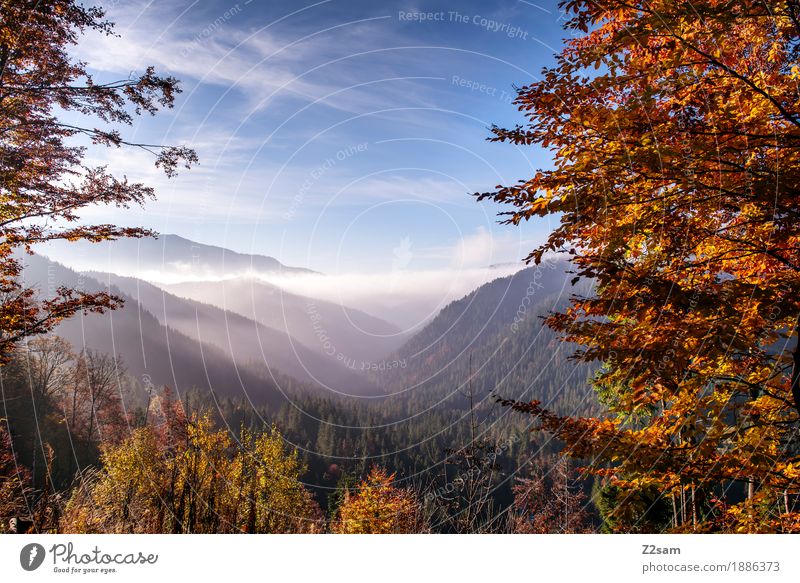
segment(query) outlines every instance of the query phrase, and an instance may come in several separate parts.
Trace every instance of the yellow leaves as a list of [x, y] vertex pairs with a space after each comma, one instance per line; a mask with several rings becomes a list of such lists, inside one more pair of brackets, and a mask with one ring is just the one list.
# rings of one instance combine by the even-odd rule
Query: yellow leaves
[[360, 483], [355, 493], [347, 492], [340, 508], [338, 518], [333, 527], [334, 532], [342, 534], [393, 534], [419, 532], [421, 521], [421, 510], [420, 505], [413, 492], [393, 485], [395, 474], [389, 474], [383, 469], [374, 467], [366, 479]]
[[772, 63], [778, 63], [783, 62], [786, 58], [786, 54], [785, 47], [783, 43], [778, 41], [774, 41], [770, 44], [767, 56], [767, 60]]
[[[721, 532], [743, 533], [791, 533], [800, 531], [800, 513], [787, 511], [786, 504], [781, 491], [777, 491], [772, 488], [763, 486], [756, 489], [752, 497], [741, 502], [723, 508], [718, 520]], [[776, 499], [781, 501], [776, 508]]]
[[551, 202], [551, 198], [545, 197], [540, 196], [530, 201], [528, 208], [530, 214], [535, 215], [545, 215], [548, 211], [548, 206]]
[[311, 495], [302, 485], [301, 477], [305, 470], [295, 451], [288, 452], [279, 433], [273, 428], [257, 434], [243, 429], [238, 446], [227, 431], [216, 430], [209, 415], [202, 415], [185, 422], [185, 438], [169, 442], [160, 438], [151, 427], [137, 429], [130, 438], [106, 451], [102, 457], [102, 470], [74, 491], [65, 520], [72, 530], [80, 532], [183, 532], [190, 533], [241, 532], [284, 533], [317, 531], [321, 529], [321, 514]]
[[776, 465], [775, 471], [783, 474], [788, 480], [800, 480], [800, 463], [781, 463]]

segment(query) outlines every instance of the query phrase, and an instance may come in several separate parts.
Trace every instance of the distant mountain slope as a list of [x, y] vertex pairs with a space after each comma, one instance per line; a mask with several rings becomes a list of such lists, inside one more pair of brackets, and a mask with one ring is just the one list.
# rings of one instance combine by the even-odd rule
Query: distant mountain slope
[[464, 405], [464, 396], [471, 381], [476, 403], [483, 401], [484, 408], [493, 406], [492, 393], [519, 399], [538, 399], [562, 412], [585, 412], [597, 407], [586, 381], [594, 367], [567, 360], [576, 347], [561, 342], [551, 330], [543, 325], [541, 317], [551, 311], [565, 307], [571, 294], [589, 290], [589, 284], [582, 282], [572, 288], [567, 264], [556, 260], [489, 282], [463, 298], [448, 305], [422, 330], [387, 360], [401, 362], [404, 368], [389, 368], [372, 376], [389, 394], [398, 393], [417, 405], [448, 400]]
[[[223, 350], [209, 343], [197, 341], [162, 323], [131, 296], [112, 288], [111, 291], [124, 298], [126, 304], [123, 308], [104, 314], [77, 315], [65, 321], [56, 328], [55, 333], [69, 340], [77, 350], [88, 348], [120, 355], [129, 372], [144, 384], [149, 380], [154, 386], [167, 385], [181, 393], [194, 388], [213, 391], [220, 396], [244, 396], [256, 403], [277, 405], [286, 400], [285, 394], [293, 395], [311, 388], [277, 370], [267, 371], [263, 366], [236, 364]], [[29, 256], [24, 259], [25, 268], [22, 275], [26, 285], [39, 288], [45, 296], [48, 290], [60, 285], [65, 285], [88, 291], [99, 291], [109, 289], [96, 279], [82, 275], [40, 256]]]
[[165, 234], [155, 238], [131, 239], [127, 238], [99, 243], [77, 242], [57, 242], [48, 244], [41, 253], [78, 271], [100, 271], [149, 279], [157, 274], [162, 280], [179, 281], [190, 279], [208, 279], [252, 273], [315, 273], [310, 270], [285, 266], [273, 257], [256, 254], [244, 254], [220, 247], [198, 243], [177, 235]]
[[226, 309], [288, 334], [313, 349], [336, 359], [355, 370], [363, 370], [376, 360], [381, 358], [400, 347], [407, 338], [396, 326], [362, 311], [322, 300], [313, 299], [287, 292], [269, 283], [251, 279], [240, 278], [221, 281], [179, 283], [160, 286], [168, 291], [182, 297], [190, 298]]
[[[331, 389], [339, 393], [350, 394], [373, 393], [377, 391], [364, 376], [349, 368], [336, 356], [317, 349], [318, 341], [310, 347], [294, 338], [285, 328], [277, 330], [254, 321], [232, 311], [226, 311], [211, 304], [179, 297], [151, 284], [138, 279], [107, 274], [92, 273], [94, 277], [105, 284], [119, 289], [136, 300], [139, 304], [156, 316], [161, 323], [203, 343], [211, 344], [223, 350], [238, 363], [255, 363], [277, 369], [297, 379]], [[262, 304], [258, 313], [265, 313], [272, 309], [278, 311], [279, 307]], [[306, 314], [305, 321], [310, 322]]]

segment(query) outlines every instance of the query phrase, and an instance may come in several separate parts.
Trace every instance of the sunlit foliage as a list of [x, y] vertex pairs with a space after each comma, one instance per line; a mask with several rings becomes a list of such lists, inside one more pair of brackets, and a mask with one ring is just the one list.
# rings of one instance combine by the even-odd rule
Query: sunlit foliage
[[[32, 245], [53, 240], [86, 240], [95, 242], [122, 237], [139, 237], [151, 234], [148, 230], [104, 224], [91, 225], [80, 222], [81, 211], [93, 205], [138, 206], [154, 196], [153, 188], [113, 176], [105, 166], [90, 166], [84, 161], [87, 144], [138, 147], [152, 152], [158, 165], [171, 177], [179, 166], [196, 162], [196, 153], [186, 148], [131, 143], [125, 140], [115, 126], [131, 124], [136, 114], [155, 114], [160, 108], [171, 107], [179, 90], [177, 79], [158, 76], [152, 68], [126, 79], [96, 84], [83, 63], [68, 54], [86, 31], [111, 35], [112, 26], [100, 8], [91, 8], [73, 0], [1, 0], [0, 7], [0, 209], [0, 363], [7, 358], [19, 340], [50, 331], [58, 322], [79, 312], [100, 312], [120, 306], [120, 299], [106, 293], [92, 293], [65, 287], [48, 291], [26, 287], [20, 280], [23, 265], [20, 251], [30, 251]], [[75, 113], [86, 122], [66, 123], [56, 116], [57, 111]]]
[[395, 476], [382, 468], [374, 467], [365, 480], [360, 483], [354, 492], [346, 492], [344, 500], [339, 509], [338, 519], [333, 527], [334, 532], [345, 534], [395, 534], [421, 532], [423, 528], [420, 504], [415, 495], [411, 490], [394, 485]]
[[552, 215], [560, 222], [544, 244], [530, 255], [537, 263], [548, 250], [569, 254], [578, 274], [595, 282], [595, 293], [575, 298], [570, 308], [547, 319], [550, 326], [584, 347], [577, 357], [606, 364], [594, 381], [601, 391], [614, 391], [610, 416], [599, 418], [563, 418], [543, 409], [540, 403], [510, 403], [538, 418], [541, 426], [566, 442], [571, 455], [595, 461], [595, 471], [620, 488], [631, 491], [656, 491], [670, 500], [674, 530], [779, 531], [796, 530], [800, 458], [797, 436], [800, 404], [800, 352], [796, 346], [800, 299], [800, 94], [797, 89], [800, 48], [800, 7], [796, 1], [605, 1], [571, 0], [562, 3], [571, 35], [553, 67], [544, 71], [541, 80], [521, 88], [516, 102], [527, 123], [512, 129], [494, 128], [494, 140], [545, 147], [554, 154], [554, 165], [530, 178], [479, 196], [513, 206], [506, 219], [513, 224], [535, 217]]

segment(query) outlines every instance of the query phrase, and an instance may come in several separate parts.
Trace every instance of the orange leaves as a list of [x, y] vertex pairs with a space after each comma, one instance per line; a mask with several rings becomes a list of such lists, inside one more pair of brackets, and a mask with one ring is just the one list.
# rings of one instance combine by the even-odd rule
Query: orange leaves
[[[794, 497], [800, 494], [793, 467], [782, 466], [792, 455], [792, 434], [796, 431], [800, 398], [792, 396], [790, 377], [799, 364], [796, 326], [800, 303], [800, 113], [797, 91], [796, 44], [800, 31], [783, 6], [771, 11], [755, 0], [732, 4], [715, 0], [688, 3], [572, 0], [565, 5], [570, 18], [566, 27], [582, 32], [568, 40], [555, 68], [519, 93], [529, 124], [515, 134], [498, 134], [511, 141], [520, 134], [555, 153], [553, 170], [536, 174], [536, 199], [505, 188], [481, 196], [514, 206], [514, 221], [552, 214], [561, 222], [535, 256], [554, 249], [570, 252], [578, 273], [597, 282], [595, 296], [577, 300], [571, 310], [550, 316], [546, 323], [582, 347], [578, 358], [606, 363], [594, 384], [615, 420], [558, 418], [536, 404], [504, 403], [537, 417], [540, 427], [564, 440], [573, 454], [613, 465], [624, 479], [666, 487], [691, 480], [694, 488], [710, 488], [722, 481], [758, 483], [765, 490], [787, 488]], [[586, 70], [599, 62], [614, 64], [587, 78]]]
[[355, 492], [347, 492], [340, 508], [338, 517], [333, 526], [333, 531], [342, 534], [394, 534], [420, 532], [422, 520], [420, 505], [413, 492], [394, 485], [395, 475], [375, 466], [366, 479], [360, 483]]
[[528, 209], [530, 213], [542, 216], [548, 213], [548, 207], [550, 199], [546, 197], [539, 197], [532, 200], [529, 204]]

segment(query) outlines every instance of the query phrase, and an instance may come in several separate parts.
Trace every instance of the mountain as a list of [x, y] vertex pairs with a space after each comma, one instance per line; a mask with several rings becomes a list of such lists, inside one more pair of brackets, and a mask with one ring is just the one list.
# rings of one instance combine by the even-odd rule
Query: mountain
[[[590, 287], [585, 281], [572, 288], [566, 263], [554, 261], [494, 280], [449, 304], [417, 334], [387, 356], [373, 361], [364, 376], [287, 335], [239, 314], [172, 294], [141, 280], [104, 274], [82, 275], [36, 255], [25, 259], [24, 277], [28, 286], [52, 289], [61, 284], [90, 290], [110, 290], [125, 298], [125, 307], [107, 314], [73, 317], [55, 330], [79, 348], [86, 346], [109, 353], [121, 354], [130, 374], [141, 382], [174, 386], [194, 410], [208, 408], [219, 418], [220, 426], [239, 427], [266, 422], [278, 425], [287, 441], [303, 449], [308, 465], [307, 483], [317, 485], [321, 497], [336, 488], [338, 469], [363, 474], [373, 464], [383, 464], [409, 483], [446, 475], [446, 481], [459, 477], [451, 455], [475, 440], [487, 440], [503, 450], [496, 460], [502, 477], [492, 494], [502, 509], [511, 502], [514, 477], [533, 456], [556, 453], [560, 445], [541, 433], [531, 431], [537, 420], [497, 405], [491, 395], [522, 399], [538, 399], [557, 413], [579, 415], [598, 412], [601, 408], [587, 381], [595, 367], [567, 360], [574, 347], [559, 341], [554, 333], [542, 325], [540, 316], [565, 306], [569, 293], [585, 293]], [[351, 398], [323, 388], [302, 372], [314, 372], [320, 382], [340, 385]], [[293, 366], [290, 353], [299, 359]]]
[[[356, 309], [287, 292], [273, 284], [258, 280], [257, 276], [290, 276], [311, 275], [325, 279], [322, 275], [310, 270], [285, 266], [272, 257], [240, 254], [230, 250], [194, 242], [176, 235], [165, 235], [158, 239], [123, 239], [95, 244], [81, 242], [47, 245], [45, 255], [80, 272], [103, 274], [108, 273], [152, 282], [177, 296], [213, 305], [253, 320], [284, 335], [278, 347], [274, 332], [264, 331], [270, 356], [291, 355], [291, 361], [297, 363], [299, 357], [292, 354], [294, 345], [300, 343], [299, 352], [309, 350], [322, 354], [334, 369], [350, 368], [352, 372], [368, 367], [371, 362], [398, 348], [408, 338], [395, 325]], [[303, 366], [295, 368], [290, 374], [332, 380], [337, 390], [357, 380], [352, 374], [343, 375], [341, 369], [335, 376], [330, 366]], [[126, 292], [148, 290], [122, 278], [112, 282], [105, 276], [97, 275], [105, 281], [123, 286]], [[225, 342], [226, 335], [221, 328], [210, 335], [218, 346]], [[163, 311], [160, 302], [145, 306], [156, 315]], [[261, 355], [242, 347], [238, 352], [261, 359]], [[179, 309], [174, 316], [178, 324], [184, 321]], [[351, 387], [344, 392], [362, 392], [363, 387]], [[259, 342], [256, 337], [252, 346], [257, 349]], [[150, 290], [146, 297], [159, 296]], [[286, 367], [286, 360], [278, 361]]]
[[410, 411], [426, 403], [452, 401], [462, 404], [471, 386], [475, 401], [485, 407], [493, 407], [492, 394], [519, 399], [537, 399], [561, 413], [584, 413], [598, 408], [587, 382], [595, 367], [567, 360], [576, 347], [559, 340], [553, 331], [542, 324], [542, 317], [552, 311], [565, 308], [572, 293], [588, 293], [591, 284], [583, 281], [571, 287], [568, 263], [555, 259], [487, 283], [461, 299], [448, 304], [430, 323], [387, 359], [387, 363], [400, 363], [372, 374], [374, 382], [380, 385], [387, 395], [403, 395], [411, 404]]
[[362, 311], [323, 300], [318, 300], [287, 292], [272, 284], [252, 279], [237, 278], [223, 281], [193, 282], [160, 285], [166, 290], [179, 296], [214, 305], [254, 320], [270, 328], [284, 332], [312, 349], [338, 361], [356, 371], [367, 370], [372, 363], [400, 347], [407, 338], [398, 327]]
[[[592, 282], [581, 282], [572, 287], [568, 264], [555, 259], [507, 277], [499, 277], [452, 302], [394, 353], [377, 362], [369, 376], [384, 392], [369, 399], [334, 400], [315, 394], [302, 394], [291, 408], [282, 407], [275, 421], [290, 441], [301, 445], [308, 451], [312, 476], [308, 482], [323, 485], [326, 492], [335, 487], [329, 475], [330, 464], [363, 474], [373, 462], [392, 468], [400, 479], [415, 483], [442, 478], [445, 484], [457, 480], [464, 467], [458, 464], [458, 451], [472, 443], [491, 443], [500, 454], [496, 459], [501, 476], [492, 494], [501, 509], [512, 502], [512, 487], [531, 459], [554, 455], [562, 445], [544, 432], [532, 431], [538, 424], [535, 418], [498, 405], [492, 395], [528, 400], [537, 399], [556, 414], [587, 415], [603, 411], [588, 381], [597, 367], [568, 359], [576, 347], [559, 340], [554, 332], [544, 326], [540, 316], [567, 306], [569, 295], [589, 293]], [[238, 423], [247, 404], [232, 404], [222, 414], [228, 423]]]
[[148, 280], [154, 278], [162, 280], [177, 281], [192, 279], [215, 279], [242, 275], [250, 273], [291, 274], [315, 273], [311, 270], [286, 266], [273, 257], [256, 254], [244, 254], [220, 247], [198, 243], [173, 234], [167, 234], [154, 238], [131, 239], [126, 238], [98, 243], [79, 242], [52, 242], [43, 250], [43, 254], [78, 271], [98, 271], [140, 277]]
[[86, 348], [119, 355], [130, 374], [143, 384], [168, 385], [180, 393], [195, 389], [229, 397], [243, 397], [255, 403], [273, 405], [286, 401], [287, 396], [310, 390], [314, 387], [300, 382], [276, 369], [270, 369], [256, 362], [246, 363], [232, 359], [224, 350], [202, 338], [193, 338], [160, 321], [132, 296], [115, 287], [109, 287], [96, 279], [76, 272], [46, 258], [34, 255], [25, 258], [22, 277], [26, 286], [38, 288], [46, 298], [48, 291], [63, 285], [89, 292], [110, 291], [124, 299], [125, 307], [103, 314], [77, 315], [61, 323], [54, 332], [70, 341], [76, 350]]
[[[323, 346], [319, 341], [309, 346], [295, 338], [286, 327], [275, 329], [233, 311], [225, 310], [211, 304], [181, 297], [142, 280], [110, 274], [92, 273], [93, 277], [108, 287], [122, 291], [155, 316], [163, 326], [176, 330], [198, 342], [214, 345], [239, 364], [255, 364], [278, 370], [299, 380], [339, 393], [356, 395], [375, 393], [377, 389], [354, 367], [349, 367], [336, 355], [314, 348]], [[283, 322], [279, 305], [264, 303], [259, 305], [258, 313], [264, 315], [272, 310], [276, 312], [274, 320]], [[298, 319], [301, 324], [311, 322], [306, 314], [304, 319]]]

